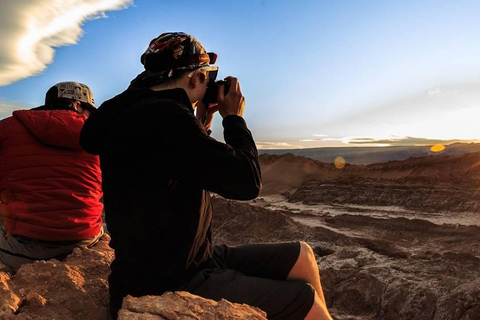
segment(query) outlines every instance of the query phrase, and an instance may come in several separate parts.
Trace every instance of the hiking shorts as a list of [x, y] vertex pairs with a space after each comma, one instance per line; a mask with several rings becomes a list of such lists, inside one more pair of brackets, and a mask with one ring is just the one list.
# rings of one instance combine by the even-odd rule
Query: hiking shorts
[[303, 320], [314, 304], [315, 292], [312, 286], [302, 281], [292, 280], [286, 280], [289, 273], [299, 257], [300, 249], [300, 242], [292, 243], [264, 244], [252, 244], [233, 247], [222, 245], [214, 247], [213, 259], [214, 267], [200, 270], [185, 286], [179, 289], [210, 299], [218, 301], [222, 298], [235, 303], [243, 303], [260, 308], [267, 313], [267, 318], [275, 320], [285, 319], [292, 320]]

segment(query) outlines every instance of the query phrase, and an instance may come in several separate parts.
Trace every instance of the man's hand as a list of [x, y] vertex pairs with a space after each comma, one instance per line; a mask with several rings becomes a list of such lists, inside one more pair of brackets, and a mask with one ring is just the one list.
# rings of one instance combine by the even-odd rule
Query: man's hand
[[214, 114], [214, 113], [218, 111], [218, 104], [212, 104], [207, 108], [201, 100], [197, 102], [196, 109], [196, 114], [195, 112], [196, 117], [204, 126], [206, 131], [210, 130], [212, 125]]
[[243, 116], [245, 104], [245, 98], [241, 92], [239, 83], [236, 77], [229, 76], [224, 80], [230, 83], [230, 88], [225, 96], [224, 89], [224, 85], [221, 85], [218, 92], [218, 99], [217, 97], [218, 104], [218, 108], [219, 112], [223, 118], [229, 115]]

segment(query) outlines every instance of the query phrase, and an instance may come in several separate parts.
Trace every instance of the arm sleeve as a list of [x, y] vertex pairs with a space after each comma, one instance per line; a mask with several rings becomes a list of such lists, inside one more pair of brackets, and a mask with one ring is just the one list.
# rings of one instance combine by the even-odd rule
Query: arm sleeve
[[[106, 146], [109, 130], [119, 115], [131, 106], [130, 101], [134, 99], [123, 93], [105, 102], [94, 112], [88, 118], [85, 122], [80, 134], [80, 144], [83, 149], [90, 154], [99, 155], [104, 152]], [[118, 103], [118, 100], [123, 100], [123, 104]]]
[[179, 123], [169, 126], [168, 139], [168, 148], [172, 153], [167, 156], [172, 174], [176, 179], [188, 182], [199, 187], [219, 194], [225, 198], [243, 200], [253, 199], [258, 196], [261, 189], [261, 173], [258, 161], [258, 153], [252, 136], [246, 125], [244, 119], [238, 116], [228, 116], [223, 119], [224, 135], [225, 143], [221, 143], [208, 136], [204, 128], [196, 118], [185, 110], [185, 115], [181, 117]]
[[109, 127], [110, 123], [106, 114], [109, 111], [99, 108], [86, 120], [81, 131], [80, 136], [80, 144], [83, 149], [87, 152], [91, 154], [97, 155], [101, 154], [104, 150]]

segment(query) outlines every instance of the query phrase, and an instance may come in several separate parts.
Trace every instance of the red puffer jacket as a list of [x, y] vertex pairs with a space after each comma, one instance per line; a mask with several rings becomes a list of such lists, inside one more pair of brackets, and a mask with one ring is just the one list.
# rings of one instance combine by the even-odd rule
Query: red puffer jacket
[[64, 241], [88, 239], [99, 233], [103, 222], [101, 217], [103, 205], [100, 201], [102, 195], [100, 166], [98, 157], [88, 154], [82, 150], [79, 144], [79, 135], [86, 117], [76, 112], [64, 110], [42, 111], [22, 110], [13, 112], [13, 116], [0, 121], [0, 213], [9, 234], [22, 236], [45, 241]]

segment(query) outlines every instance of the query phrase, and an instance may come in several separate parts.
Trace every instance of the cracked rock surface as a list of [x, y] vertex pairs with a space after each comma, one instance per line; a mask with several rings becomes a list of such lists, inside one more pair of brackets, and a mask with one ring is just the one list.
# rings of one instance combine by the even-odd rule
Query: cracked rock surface
[[169, 292], [165, 293], [161, 296], [145, 296], [137, 298], [127, 296], [123, 302], [122, 308], [119, 312], [119, 320], [129, 320], [134, 319], [143, 320], [155, 319], [172, 320], [179, 319], [230, 320], [266, 320], [266, 314], [262, 310], [243, 304], [230, 303], [226, 300], [216, 301], [204, 298], [185, 292]]

